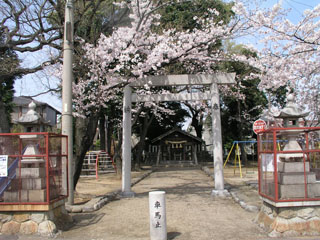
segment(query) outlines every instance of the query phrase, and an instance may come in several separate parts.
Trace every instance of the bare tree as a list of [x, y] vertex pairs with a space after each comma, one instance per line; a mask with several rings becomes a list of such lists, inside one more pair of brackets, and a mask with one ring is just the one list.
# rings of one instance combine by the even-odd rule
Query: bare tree
[[[56, 10], [62, 7], [62, 1], [40, 0], [5, 0], [0, 2], [0, 19], [2, 19], [0, 23], [0, 30], [3, 34], [3, 42], [0, 43], [0, 52], [6, 51], [8, 49], [21, 53], [33, 53], [43, 50], [45, 46], [52, 47], [59, 50], [61, 49], [60, 41], [62, 37], [62, 28], [63, 18], [57, 17]], [[51, 56], [39, 63], [32, 66], [21, 67], [12, 69], [7, 69], [7, 73], [13, 76], [34, 73], [42, 69], [46, 66], [57, 62], [59, 58], [59, 53], [55, 56]]]

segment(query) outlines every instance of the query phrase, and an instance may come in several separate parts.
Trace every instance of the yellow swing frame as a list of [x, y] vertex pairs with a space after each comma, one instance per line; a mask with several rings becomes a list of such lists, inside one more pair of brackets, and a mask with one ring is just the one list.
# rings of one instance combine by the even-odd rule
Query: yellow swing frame
[[[230, 150], [225, 162], [224, 163], [223, 167], [225, 167], [225, 166], [229, 160], [230, 156], [235, 145], [236, 145], [235, 155], [234, 162], [234, 176], [236, 171], [237, 165], [237, 160], [238, 160], [240, 173], [240, 177], [242, 178], [241, 160], [240, 157], [239, 146], [238, 142], [233, 142], [233, 144], [231, 148], [231, 150]], [[237, 158], [238, 155], [238, 159]]]
[[240, 175], [241, 179], [243, 177], [242, 172], [241, 162], [240, 153], [239, 143], [256, 143], [256, 141], [234, 141], [230, 151], [229, 152], [227, 157], [224, 163], [223, 167], [225, 167], [225, 166], [229, 160], [231, 154], [234, 148], [234, 146], [236, 146], [235, 150], [234, 167], [234, 176], [236, 171], [237, 166], [237, 162], [239, 165]]

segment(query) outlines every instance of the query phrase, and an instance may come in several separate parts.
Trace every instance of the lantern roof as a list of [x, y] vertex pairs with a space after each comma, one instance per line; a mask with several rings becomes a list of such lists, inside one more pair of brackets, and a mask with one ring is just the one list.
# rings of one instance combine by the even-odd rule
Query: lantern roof
[[287, 97], [287, 103], [285, 107], [281, 110], [279, 114], [274, 116], [276, 118], [292, 118], [296, 119], [308, 116], [309, 114], [309, 112], [304, 111], [301, 107], [300, 108], [296, 102], [295, 103], [295, 98], [293, 94], [289, 94]]

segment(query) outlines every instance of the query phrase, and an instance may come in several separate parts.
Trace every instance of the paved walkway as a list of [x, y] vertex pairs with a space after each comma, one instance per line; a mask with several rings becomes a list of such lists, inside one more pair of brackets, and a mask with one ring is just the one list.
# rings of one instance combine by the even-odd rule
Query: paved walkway
[[[224, 199], [211, 197], [211, 192], [214, 185], [211, 177], [207, 176], [204, 172], [198, 169], [184, 168], [186, 169], [165, 169], [156, 171], [133, 187], [136, 197], [129, 199], [119, 199], [109, 203], [99, 210], [91, 213], [82, 213], [74, 214], [74, 218], [76, 222], [75, 226], [55, 238], [60, 239], [111, 240], [149, 240], [149, 225], [148, 192], [156, 190], [162, 190], [166, 192], [167, 220], [168, 239], [181, 240], [211, 240], [215, 239], [220, 240], [226, 239], [230, 240], [235, 239], [242, 240], [268, 239], [267, 234], [258, 227], [253, 221], [257, 213], [246, 211], [230, 197]], [[42, 237], [29, 236], [31, 237], [16, 237], [4, 238], [8, 240], [15, 239], [27, 240], [46, 239]]]

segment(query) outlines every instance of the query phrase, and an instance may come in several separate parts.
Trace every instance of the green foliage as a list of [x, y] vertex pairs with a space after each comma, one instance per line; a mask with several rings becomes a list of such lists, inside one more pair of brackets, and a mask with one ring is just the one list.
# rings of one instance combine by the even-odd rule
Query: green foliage
[[[286, 98], [288, 91], [288, 90], [287, 86], [280, 86], [279, 88], [275, 89], [268, 89], [267, 92], [270, 97], [270, 101], [272, 105], [278, 107], [282, 109], [286, 104]], [[292, 90], [291, 90], [292, 92], [294, 91]]]
[[[17, 55], [15, 52], [8, 48], [1, 48], [0, 53], [0, 100], [3, 104], [4, 102], [5, 111], [7, 115], [7, 119], [9, 123], [10, 121], [10, 114], [12, 111], [13, 104], [12, 104], [14, 93], [14, 80], [20, 76], [15, 75], [12, 74], [13, 70], [14, 69], [19, 68], [20, 63], [18, 59]], [[0, 32], [0, 42], [4, 42], [3, 36], [3, 32]]]
[[11, 132], [14, 133], [20, 133], [24, 132], [24, 127], [22, 125], [18, 124], [14, 124], [12, 127]]
[[95, 149], [93, 150], [100, 150], [100, 147], [101, 143], [100, 139], [97, 139], [95, 143], [94, 144], [93, 148]]
[[200, 28], [199, 24], [197, 24], [196, 18], [199, 18], [205, 15], [211, 15], [209, 9], [214, 9], [219, 12], [219, 16], [215, 18], [216, 22], [222, 21], [225, 24], [229, 22], [231, 18], [234, 14], [231, 10], [232, 4], [225, 3], [219, 0], [195, 0], [193, 1], [177, 2], [170, 4], [166, 7], [160, 11], [161, 16], [161, 23], [160, 27], [165, 29], [174, 28], [178, 30], [191, 30], [195, 28]]
[[[160, 32], [167, 29], [175, 29], [178, 31], [184, 31], [188, 30], [191, 31], [194, 29], [200, 29], [201, 27], [197, 22], [197, 20], [204, 16], [213, 16], [216, 23], [227, 24], [231, 19], [234, 15], [234, 13], [231, 9], [233, 5], [232, 3], [226, 3], [222, 1], [218, 0], [195, 0], [191, 1], [171, 1], [166, 7], [159, 9], [159, 14], [161, 14], [160, 25], [155, 27], [155, 31]], [[184, 63], [171, 63], [171, 65], [166, 66], [166, 70], [165, 74], [193, 74], [196, 72], [190, 72], [185, 68]], [[216, 43], [210, 46], [209, 47], [209, 52], [213, 52], [219, 50], [222, 46], [222, 42], [217, 39]], [[203, 72], [203, 67], [196, 62], [192, 61], [187, 64], [193, 65], [195, 70], [196, 68], [198, 72]], [[213, 10], [217, 11], [220, 14], [215, 15], [212, 11]]]
[[[119, 15], [123, 14], [123, 10], [117, 9], [112, 3], [115, 1], [107, 0], [94, 0], [89, 3], [80, 1], [75, 4], [76, 13], [75, 18], [76, 22], [78, 23], [75, 30], [75, 34], [81, 37], [87, 42], [91, 43], [95, 43], [98, 38], [99, 38], [101, 33], [103, 33], [107, 35], [111, 33], [112, 29], [119, 19]], [[90, 7], [88, 7], [90, 3]]]
[[[223, 138], [225, 146], [230, 146], [234, 140], [245, 140], [245, 138], [252, 135], [252, 123], [259, 117], [261, 113], [266, 107], [268, 103], [267, 99], [264, 93], [258, 89], [258, 87], [260, 80], [258, 78], [247, 80], [244, 78], [257, 70], [241, 62], [229, 61], [217, 67], [230, 72], [235, 72], [237, 84], [231, 87], [231, 90], [234, 94], [222, 97], [222, 103], [221, 114], [223, 134]], [[228, 51], [235, 52], [237, 51], [247, 55], [256, 56], [256, 54], [245, 49], [240, 45], [229, 44], [227, 47]]]

